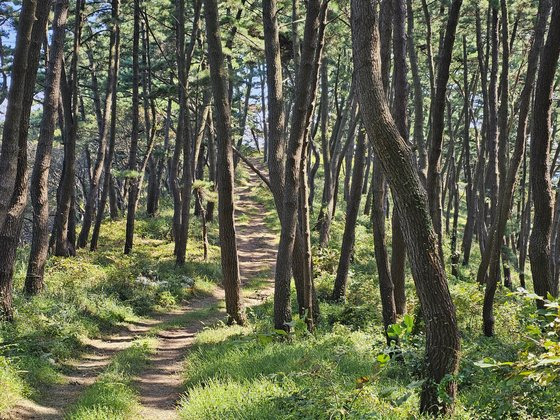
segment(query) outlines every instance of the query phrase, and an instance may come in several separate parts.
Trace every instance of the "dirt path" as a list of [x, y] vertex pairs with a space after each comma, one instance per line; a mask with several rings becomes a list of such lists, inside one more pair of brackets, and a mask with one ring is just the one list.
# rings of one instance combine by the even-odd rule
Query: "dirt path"
[[[183, 390], [181, 372], [185, 354], [194, 341], [197, 332], [206, 326], [222, 319], [224, 313], [193, 322], [182, 328], [168, 329], [160, 333], [157, 352], [152, 358], [149, 369], [137, 378], [138, 387], [142, 406], [141, 417], [145, 419], [167, 420], [177, 418], [176, 406]], [[238, 198], [236, 204], [238, 251], [243, 285], [255, 287], [243, 298], [246, 306], [258, 305], [272, 293], [271, 271], [275, 264], [276, 252], [276, 237], [265, 224], [266, 209], [254, 200], [252, 188], [261, 181], [251, 172], [248, 184], [237, 189]], [[224, 295], [223, 289], [218, 289], [216, 298], [223, 301]], [[255, 278], [263, 279], [259, 284], [250, 283]], [[191, 309], [202, 308], [200, 301]]]
[[[224, 300], [224, 290], [218, 287], [211, 296], [192, 300], [176, 310], [139, 322], [127, 324], [111, 336], [86, 341], [87, 350], [80, 359], [70, 362], [65, 367], [67, 371], [63, 378], [64, 382], [49, 389], [41, 404], [28, 400], [23, 401], [5, 418], [10, 419], [61, 419], [88, 386], [93, 384], [115, 354], [127, 348], [135, 339], [145, 335], [159, 326], [164, 326], [156, 336], [158, 340], [156, 351], [150, 359], [149, 367], [135, 379], [142, 407], [140, 414], [142, 418], [153, 420], [177, 419], [176, 406], [183, 390], [181, 372], [184, 357], [189, 347], [193, 344], [196, 333], [223, 318], [223, 310], [218, 310], [218, 303]], [[265, 224], [266, 209], [254, 200], [252, 188], [261, 181], [251, 171], [249, 181], [245, 186], [237, 187], [237, 227], [240, 268], [245, 291], [244, 301], [247, 306], [257, 305], [273, 292], [271, 271], [275, 263], [277, 238]], [[172, 324], [185, 325], [177, 328], [168, 328]]]

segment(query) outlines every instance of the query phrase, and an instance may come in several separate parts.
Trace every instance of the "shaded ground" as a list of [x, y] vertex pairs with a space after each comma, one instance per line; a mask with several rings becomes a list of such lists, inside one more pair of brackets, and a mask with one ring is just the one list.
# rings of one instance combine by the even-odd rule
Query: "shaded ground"
[[[40, 404], [29, 400], [22, 401], [5, 419], [61, 419], [78, 399], [81, 393], [94, 382], [116, 353], [126, 349], [137, 338], [154, 332], [158, 340], [156, 351], [150, 358], [149, 366], [135, 380], [141, 404], [141, 418], [163, 420], [176, 418], [176, 405], [183, 389], [180, 372], [185, 354], [194, 341], [195, 335], [205, 327], [223, 319], [223, 307], [224, 291], [217, 287], [211, 296], [194, 299], [177, 309], [139, 322], [127, 324], [114, 334], [103, 338], [87, 341], [87, 350], [81, 358], [67, 364], [62, 384], [50, 387], [44, 395]], [[277, 238], [265, 224], [266, 209], [254, 200], [252, 189], [260, 182], [257, 176], [251, 172], [247, 184], [236, 189], [238, 196], [236, 206], [238, 248], [241, 274], [245, 292], [244, 301], [247, 306], [257, 305], [273, 292], [271, 271], [275, 263]]]

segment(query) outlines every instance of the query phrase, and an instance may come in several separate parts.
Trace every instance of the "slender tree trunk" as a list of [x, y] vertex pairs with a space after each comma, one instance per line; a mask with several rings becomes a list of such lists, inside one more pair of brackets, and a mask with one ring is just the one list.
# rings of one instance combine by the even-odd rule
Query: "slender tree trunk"
[[[139, 62], [140, 14], [140, 0], [134, 0], [134, 22], [133, 37], [132, 60], [132, 125], [128, 169], [132, 175], [129, 178], [129, 191], [124, 251], [124, 254], [128, 254], [132, 251], [137, 198], [139, 191], [139, 177], [136, 173], [137, 169], [137, 162], [139, 131]], [[187, 166], [186, 160], [184, 165]]]
[[[488, 245], [482, 259], [478, 274], [478, 281], [482, 282], [487, 271], [489, 268], [489, 275], [487, 279], [483, 312], [483, 327], [485, 336], [492, 336], [494, 331], [493, 301], [499, 278], [499, 269], [500, 253], [508, 219], [509, 219], [518, 170], [525, 152], [527, 123], [530, 106], [530, 101], [540, 54], [542, 48], [550, 6], [549, 0], [542, 0], [539, 5], [539, 10], [536, 21], [533, 43], [530, 52], [525, 85], [521, 94], [519, 109], [519, 120], [514, 151], [511, 158], [509, 167], [505, 176], [501, 177], [499, 199], [496, 216], [488, 240]], [[507, 67], [508, 57], [507, 47], [507, 28], [501, 43], [505, 49], [503, 54], [504, 58], [503, 65]], [[507, 130], [507, 115], [501, 115], [500, 130]], [[502, 0], [502, 14], [507, 14], [506, 1]], [[507, 101], [507, 93], [502, 90], [502, 101]], [[507, 89], [507, 81], [502, 80], [502, 88]], [[507, 19], [503, 19], [503, 24], [507, 24]], [[501, 109], [501, 114], [508, 111]], [[501, 147], [505, 148], [507, 146], [502, 144]], [[501, 141], [507, 143], [506, 139]], [[503, 167], [500, 172], [504, 171]]]
[[0, 230], [3, 226], [11, 203], [11, 198], [15, 187], [17, 172], [19, 145], [18, 141], [22, 115], [25, 111], [23, 106], [26, 76], [27, 69], [34, 71], [29, 64], [28, 55], [31, 42], [32, 30], [36, 16], [37, 0], [25, 0], [20, 13], [17, 31], [16, 43], [13, 60], [11, 79], [6, 112], [3, 125], [2, 141], [0, 152], [0, 172], [2, 176], [0, 180]]
[[[93, 251], [97, 249], [99, 236], [105, 210], [107, 199], [109, 195], [114, 188], [111, 181], [112, 177], [111, 172], [111, 168], [113, 161], [116, 137], [117, 101], [118, 77], [120, 65], [120, 27], [119, 23], [120, 9], [120, 0], [112, 0], [112, 19], [113, 24], [112, 31], [112, 35], [114, 39], [116, 55], [116, 77], [110, 81], [115, 85], [112, 87], [111, 122], [106, 158], [104, 162], [104, 175], [103, 186], [91, 240], [90, 245], [90, 250]], [[113, 211], [110, 213], [113, 215]]]
[[[46, 27], [52, 1], [45, 1], [40, 3], [34, 13], [36, 20], [33, 26], [27, 49], [26, 65], [25, 74], [12, 78], [12, 84], [22, 75], [23, 89], [20, 108], [21, 112], [17, 136], [17, 144], [18, 150], [14, 189], [7, 204], [7, 214], [3, 225], [0, 225], [0, 249], [2, 257], [0, 261], [0, 320], [12, 321], [13, 317], [12, 299], [13, 277], [17, 250], [23, 222], [23, 215], [27, 201], [28, 174], [27, 163], [27, 145], [30, 116], [35, 90], [35, 83], [39, 61], [41, 46], [45, 37]], [[20, 17], [20, 26], [28, 23]], [[18, 49], [18, 43], [22, 42], [19, 37], [16, 41], [16, 49]], [[9, 96], [10, 101], [13, 96]], [[22, 14], [27, 11], [23, 10]]]
[[245, 317], [242, 306], [240, 291], [240, 278], [234, 215], [234, 172], [231, 129], [231, 110], [229, 100], [227, 78], [224, 55], [222, 50], [218, 20], [218, 7], [217, 0], [205, 0], [205, 14], [208, 49], [208, 56], [216, 115], [216, 125], [218, 140], [218, 153], [217, 162], [219, 166], [218, 177], [218, 200], [219, 226], [223, 281], [226, 297], [226, 308], [230, 322], [235, 322], [241, 325], [245, 323]]
[[107, 87], [105, 99], [105, 105], [103, 113], [103, 129], [100, 135], [96, 159], [91, 178], [90, 188], [87, 194], [81, 231], [78, 240], [77, 246], [81, 248], [85, 247], [87, 243], [92, 222], [96, 214], [99, 185], [103, 169], [106, 156], [106, 150], [109, 132], [113, 97], [113, 92], [116, 84], [112, 81], [118, 77], [117, 64], [118, 63], [116, 43], [116, 38], [113, 33], [110, 43], [109, 63]]
[[470, 95], [468, 77], [468, 60], [466, 35], [463, 35], [463, 111], [464, 117], [463, 140], [463, 151], [465, 158], [464, 165], [464, 169], [466, 184], [466, 193], [467, 219], [463, 234], [462, 246], [463, 258], [463, 265], [467, 266], [469, 262], [475, 225], [476, 207], [476, 187], [473, 182], [470, 159]]
[[[406, 37], [406, 20], [407, 12], [406, 0], [393, 0], [393, 46], [394, 68], [394, 92], [393, 113], [397, 126], [402, 137], [408, 142], [408, 120], [407, 116], [408, 100], [408, 89], [406, 55], [407, 46]], [[403, 315], [406, 311], [405, 278], [405, 270], [406, 254], [404, 237], [402, 232], [400, 218], [394, 208], [392, 219], [392, 243], [391, 266], [391, 273], [394, 286], [394, 296], [397, 315]]]
[[41, 292], [44, 287], [44, 272], [48, 249], [49, 227], [48, 181], [52, 154], [52, 147], [59, 103], [60, 84], [63, 62], [65, 33], [68, 10], [68, 0], [57, 0], [55, 4], [55, 10], [52, 33], [52, 43], [49, 50], [49, 64], [46, 76], [43, 106], [43, 113], [31, 180], [31, 200], [33, 208], [33, 234], [25, 284], [25, 294], [32, 295]]
[[443, 139], [445, 108], [445, 101], [449, 76], [449, 72], [455, 36], [462, 0], [453, 0], [450, 6], [445, 34], [441, 50], [437, 69], [436, 90], [431, 109], [432, 116], [431, 125], [431, 141], [429, 155], [429, 162], [427, 180], [427, 189], [431, 215], [435, 231], [438, 237], [439, 254], [443, 261], [442, 234], [441, 195], [442, 182], [441, 175], [441, 150]]
[[60, 182], [61, 195], [58, 201], [54, 224], [55, 248], [54, 254], [58, 256], [66, 256], [75, 255], [76, 240], [75, 235], [74, 203], [76, 194], [75, 183], [75, 176], [76, 144], [78, 117], [78, 95], [77, 72], [80, 45], [81, 43], [82, 11], [84, 4], [82, 0], [76, 0], [75, 8], [74, 36], [70, 72], [70, 82], [66, 76], [64, 66], [62, 70], [61, 89], [65, 125], [64, 160], [64, 174]]
[[314, 101], [318, 70], [321, 60], [327, 4], [319, 0], [309, 0], [302, 46], [302, 53], [300, 66], [296, 84], [296, 94], [286, 160], [281, 237], [278, 250], [275, 279], [274, 310], [274, 323], [276, 329], [290, 329], [286, 324], [291, 320], [290, 295], [290, 283], [292, 260], [294, 253], [294, 244], [296, 239], [301, 157], [304, 139]]
[[343, 299], [346, 294], [346, 288], [349, 268], [354, 246], [356, 224], [359, 211], [361, 198], [364, 175], [365, 143], [365, 134], [361, 130], [358, 136], [354, 159], [352, 178], [347, 208], [345, 225], [339, 261], [332, 295], [332, 299], [336, 301]]
[[427, 378], [421, 394], [421, 413], [444, 414], [451, 413], [457, 385], [451, 380], [445, 383], [444, 388], [451, 401], [442, 403], [438, 398], [438, 384], [458, 371], [460, 341], [454, 306], [448, 288], [443, 264], [438, 251], [438, 238], [434, 231], [428, 208], [428, 201], [413, 161], [412, 153], [406, 142], [401, 136], [392, 118], [382, 85], [376, 12], [374, 4], [365, 0], [352, 0], [352, 36], [356, 82], [362, 117], [371, 143], [378, 155], [395, 197], [395, 204], [401, 217], [414, 279], [426, 323], [426, 366]]
[[[549, 160], [551, 120], [551, 112], [553, 85], [560, 52], [560, 1], [554, 0], [553, 2], [550, 26], [543, 52], [536, 85], [533, 118], [533, 128], [530, 151], [530, 170], [534, 209], [534, 218], [529, 247], [529, 253], [535, 294], [546, 297], [547, 293], [557, 296], [558, 290], [558, 285], [554, 283], [551, 271], [551, 260], [550, 245], [553, 203], [549, 165]], [[537, 300], [538, 307], [542, 306], [543, 301]]]
[[[282, 85], [282, 69], [280, 51], [279, 33], [277, 17], [277, 5], [276, 0], [263, 0], [263, 21], [266, 47], [265, 51], [267, 67], [268, 121], [268, 137], [269, 147], [267, 160], [274, 201], [280, 221], [283, 222], [283, 203], [285, 179], [286, 149], [285, 123], [286, 119], [284, 107], [284, 101]], [[292, 272], [295, 282], [299, 309], [301, 313], [304, 307], [303, 278], [303, 240], [300, 229], [296, 229], [296, 235], [294, 249], [294, 257], [292, 263]], [[318, 315], [317, 307], [313, 314]]]

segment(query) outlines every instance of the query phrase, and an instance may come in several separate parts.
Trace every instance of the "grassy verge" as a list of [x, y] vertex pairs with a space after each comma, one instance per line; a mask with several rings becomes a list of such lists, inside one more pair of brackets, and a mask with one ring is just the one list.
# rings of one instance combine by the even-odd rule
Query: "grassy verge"
[[125, 322], [136, 320], [153, 312], [166, 311], [192, 297], [210, 295], [220, 277], [219, 254], [215, 226], [210, 231], [210, 253], [208, 261], [204, 261], [199, 240], [199, 223], [192, 221], [192, 234], [187, 252], [189, 261], [182, 267], [176, 267], [173, 256], [173, 244], [169, 237], [172, 212], [166, 209], [158, 218], [138, 218], [133, 253], [128, 256], [123, 256], [122, 247], [125, 230], [125, 220], [103, 223], [99, 251], [80, 250], [75, 258], [49, 258], [45, 274], [46, 290], [39, 296], [27, 300], [21, 293], [27, 263], [27, 249], [21, 249], [16, 266], [14, 292], [15, 321], [11, 323], [0, 323], [0, 388], [10, 396], [0, 400], [0, 414], [5, 413], [21, 398], [26, 397], [39, 401], [48, 397], [48, 387], [61, 381], [63, 361], [79, 356], [84, 349], [82, 344], [85, 337], [98, 337], [116, 330]]
[[104, 420], [131, 419], [137, 416], [140, 406], [136, 392], [132, 386], [133, 377], [144, 368], [148, 361], [149, 355], [154, 352], [156, 340], [152, 338], [136, 340], [126, 349], [118, 353], [93, 385], [87, 388], [69, 414], [68, 418], [74, 420]]

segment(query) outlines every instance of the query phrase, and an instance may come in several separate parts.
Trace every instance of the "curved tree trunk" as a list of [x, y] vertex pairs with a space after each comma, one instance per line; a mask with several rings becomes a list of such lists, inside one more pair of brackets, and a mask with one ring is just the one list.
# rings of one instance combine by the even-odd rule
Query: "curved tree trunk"
[[[518, 170], [525, 152], [527, 124], [532, 92], [538, 65], [538, 61], [542, 48], [547, 21], [550, 9], [550, 2], [546, 0], [540, 0], [539, 9], [535, 26], [534, 40], [530, 51], [525, 84], [521, 94], [519, 106], [519, 121], [517, 129], [515, 148], [510, 160], [509, 168], [500, 185], [499, 201], [497, 207], [496, 217], [489, 236], [487, 248], [478, 271], [478, 281], [481, 282], [489, 267], [489, 273], [485, 295], [483, 314], [483, 328], [485, 336], [492, 336], [494, 332], [493, 302], [496, 289], [499, 279], [499, 269], [500, 253], [508, 219], [509, 219]], [[502, 0], [502, 13], [506, 13], [505, 0]], [[501, 131], [508, 128], [502, 119]], [[504, 66], [507, 62], [507, 54], [504, 50]], [[507, 94], [502, 90], [502, 101]], [[507, 49], [507, 41], [503, 45]], [[507, 87], [507, 80], [503, 83]]]
[[[0, 252], [2, 256], [0, 260], [0, 320], [6, 320], [10, 321], [13, 319], [12, 294], [14, 267], [23, 220], [23, 214], [27, 201], [28, 174], [27, 163], [27, 147], [28, 133], [31, 109], [35, 92], [35, 83], [42, 44], [44, 40], [51, 3], [51, 1], [44, 1], [37, 8], [35, 14], [36, 20], [32, 31], [27, 53], [27, 66], [24, 75], [20, 122], [17, 141], [18, 150], [14, 189], [7, 203], [7, 215], [3, 225], [0, 225]], [[20, 25], [26, 24], [25, 21], [20, 20]], [[15, 83], [17, 79], [12, 79], [12, 83]]]
[[359, 211], [361, 198], [364, 175], [364, 164], [366, 148], [365, 145], [365, 133], [361, 132], [358, 135], [356, 149], [354, 155], [353, 171], [350, 190], [348, 200], [345, 225], [339, 261], [332, 295], [332, 299], [336, 301], [343, 299], [346, 294], [346, 289], [348, 273], [354, 246], [356, 224]]
[[[534, 209], [534, 221], [529, 246], [529, 253], [535, 294], [546, 297], [547, 293], [557, 294], [558, 288], [553, 281], [551, 270], [551, 261], [550, 244], [553, 204], [549, 166], [549, 161], [551, 118], [551, 110], [553, 87], [560, 51], [560, 0], [554, 0], [549, 31], [541, 59], [536, 87], [533, 117], [533, 128], [530, 151], [530, 170]], [[538, 299], [537, 306], [542, 306], [543, 302]]]
[[[421, 394], [421, 413], [442, 414], [452, 412], [453, 403], [440, 403], [438, 397], [438, 385], [449, 375], [454, 375], [458, 368], [460, 342], [454, 306], [449, 291], [443, 264], [438, 251], [438, 243], [428, 209], [428, 201], [412, 159], [412, 152], [400, 134], [392, 118], [382, 86], [379, 50], [379, 39], [375, 6], [367, 0], [352, 0], [352, 41], [357, 89], [362, 117], [370, 140], [382, 164], [395, 198], [395, 203], [401, 218], [416, 287], [426, 324], [426, 366], [427, 378]], [[452, 402], [456, 392], [456, 383], [452, 380], [445, 384], [445, 389]]]
[[55, 4], [55, 10], [52, 33], [52, 43], [49, 50], [49, 63], [46, 75], [42, 119], [31, 180], [31, 200], [33, 208], [33, 229], [31, 247], [25, 283], [25, 294], [32, 295], [39, 293], [44, 287], [44, 272], [48, 249], [49, 227], [48, 181], [52, 155], [52, 148], [59, 104], [60, 85], [63, 63], [65, 31], [68, 12], [68, 0], [57, 0]]
[[429, 162], [427, 178], [427, 189], [431, 215], [435, 231], [438, 237], [438, 244], [440, 257], [443, 261], [442, 234], [441, 195], [442, 182], [441, 175], [441, 151], [443, 139], [445, 108], [445, 103], [450, 66], [457, 24], [462, 3], [462, 0], [453, 0], [449, 9], [446, 29], [442, 47], [439, 56], [439, 60], [437, 69], [436, 90], [431, 109], [432, 116], [431, 125], [431, 139], [429, 155]]
[[234, 214], [234, 172], [231, 129], [231, 110], [229, 100], [227, 78], [224, 55], [222, 50], [218, 20], [218, 7], [217, 0], [205, 0], [205, 14], [208, 49], [208, 57], [216, 115], [216, 127], [218, 142], [218, 152], [217, 161], [219, 169], [218, 174], [218, 205], [219, 229], [223, 282], [226, 295], [226, 308], [230, 322], [235, 322], [241, 325], [246, 321], [242, 306], [240, 291], [240, 277], [236, 238]]

